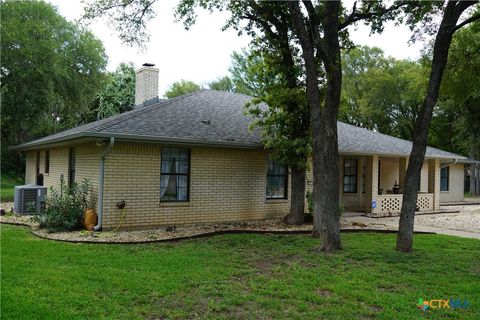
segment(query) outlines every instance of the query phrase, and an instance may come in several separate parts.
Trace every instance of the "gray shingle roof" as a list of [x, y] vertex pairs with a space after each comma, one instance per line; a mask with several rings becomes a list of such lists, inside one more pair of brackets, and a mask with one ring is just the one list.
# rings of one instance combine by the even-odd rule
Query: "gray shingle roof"
[[[201, 90], [196, 92], [168, 100], [163, 100], [156, 104], [135, 109], [125, 113], [87, 124], [33, 141], [16, 147], [20, 150], [40, 145], [83, 137], [103, 137], [114, 136], [120, 139], [143, 140], [151, 140], [167, 142], [232, 146], [255, 148], [261, 147], [261, 138], [259, 130], [249, 131], [248, 128], [253, 119], [244, 114], [244, 104], [253, 98], [244, 95], [211, 90]], [[339, 152], [344, 153], [399, 155], [409, 155], [412, 143], [408, 141], [339, 122], [338, 124]], [[441, 150], [428, 147], [426, 157], [451, 158], [456, 158], [460, 159], [464, 157]]]

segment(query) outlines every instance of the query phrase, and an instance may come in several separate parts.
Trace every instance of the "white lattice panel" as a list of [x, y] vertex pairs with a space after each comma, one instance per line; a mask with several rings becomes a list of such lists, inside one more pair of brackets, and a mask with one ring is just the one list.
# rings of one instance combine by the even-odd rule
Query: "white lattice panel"
[[401, 210], [401, 206], [402, 202], [400, 198], [396, 197], [386, 197], [382, 199], [381, 204], [381, 211], [384, 212], [397, 212]]
[[417, 207], [421, 208], [419, 209], [422, 210], [429, 210], [433, 208], [432, 197], [429, 195], [419, 195], [417, 199]]

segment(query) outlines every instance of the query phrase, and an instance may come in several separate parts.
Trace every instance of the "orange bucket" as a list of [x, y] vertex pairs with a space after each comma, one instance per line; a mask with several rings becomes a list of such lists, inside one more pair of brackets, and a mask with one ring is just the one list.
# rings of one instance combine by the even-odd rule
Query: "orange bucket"
[[86, 230], [92, 231], [93, 229], [96, 225], [98, 221], [98, 217], [95, 209], [93, 208], [87, 208], [85, 212], [83, 221], [83, 225]]

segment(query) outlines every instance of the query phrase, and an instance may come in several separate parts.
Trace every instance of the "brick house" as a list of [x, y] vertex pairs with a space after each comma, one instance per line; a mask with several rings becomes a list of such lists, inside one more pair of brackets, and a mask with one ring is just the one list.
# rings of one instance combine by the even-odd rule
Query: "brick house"
[[[26, 184], [36, 184], [41, 176], [45, 187], [59, 187], [61, 180], [70, 185], [85, 178], [89, 179], [93, 188], [89, 204], [96, 208], [99, 215], [98, 228], [111, 229], [119, 224], [122, 214], [115, 204], [123, 199], [126, 203], [124, 227], [141, 228], [165, 225], [253, 220], [284, 217], [289, 211], [289, 176], [287, 170], [268, 158], [267, 151], [262, 147], [259, 130], [249, 131], [250, 118], [243, 113], [243, 106], [252, 98], [245, 95], [209, 90], [203, 90], [168, 100], [158, 100], [158, 70], [149, 64], [137, 71], [136, 98], [134, 110], [52, 135], [15, 147], [15, 149], [26, 153]], [[338, 127], [340, 162], [340, 198], [346, 209], [363, 211], [375, 217], [400, 211], [402, 194], [393, 194], [394, 183], [403, 185], [411, 142], [339, 122]], [[441, 201], [463, 201], [464, 157], [429, 147], [422, 173], [418, 203], [420, 210], [437, 210]], [[307, 189], [311, 189], [312, 171], [307, 173]]]

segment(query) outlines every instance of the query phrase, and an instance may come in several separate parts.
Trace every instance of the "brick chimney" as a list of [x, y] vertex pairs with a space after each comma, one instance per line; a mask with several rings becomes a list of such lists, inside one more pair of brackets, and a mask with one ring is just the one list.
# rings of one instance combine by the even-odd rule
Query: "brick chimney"
[[144, 63], [141, 68], [136, 71], [135, 94], [135, 106], [147, 105], [158, 102], [158, 79], [159, 69], [154, 67], [156, 65], [149, 63]]

